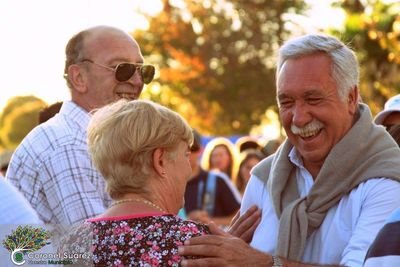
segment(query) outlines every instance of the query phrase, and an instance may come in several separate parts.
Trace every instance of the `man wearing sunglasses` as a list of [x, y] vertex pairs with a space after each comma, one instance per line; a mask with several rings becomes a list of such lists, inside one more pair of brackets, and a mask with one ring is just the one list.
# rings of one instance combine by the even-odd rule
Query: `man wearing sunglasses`
[[22, 142], [13, 155], [6, 176], [27, 198], [40, 217], [45, 223], [60, 224], [72, 224], [97, 215], [103, 212], [110, 203], [110, 199], [104, 189], [105, 185], [103, 177], [99, 173], [92, 165], [86, 146], [86, 128], [89, 121], [91, 111], [122, 98], [133, 100], [139, 98], [144, 86], [152, 81], [155, 70], [154, 66], [145, 64], [138, 44], [130, 35], [116, 28], [104, 26], [98, 26], [81, 31], [70, 39], [66, 47], [66, 57], [64, 75], [71, 94], [71, 100], [64, 102], [58, 114], [48, 121], [35, 128]]

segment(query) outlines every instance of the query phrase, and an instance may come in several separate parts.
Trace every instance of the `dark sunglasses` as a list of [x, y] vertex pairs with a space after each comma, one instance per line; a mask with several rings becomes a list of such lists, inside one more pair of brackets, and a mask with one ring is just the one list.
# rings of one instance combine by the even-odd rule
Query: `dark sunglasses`
[[120, 63], [114, 67], [112, 67], [106, 66], [89, 59], [83, 59], [82, 62], [88, 62], [115, 72], [115, 79], [120, 82], [125, 82], [127, 81], [135, 74], [136, 70], [139, 70], [142, 81], [146, 84], [150, 83], [153, 80], [155, 72], [155, 67], [152, 65], [146, 65], [138, 63]]

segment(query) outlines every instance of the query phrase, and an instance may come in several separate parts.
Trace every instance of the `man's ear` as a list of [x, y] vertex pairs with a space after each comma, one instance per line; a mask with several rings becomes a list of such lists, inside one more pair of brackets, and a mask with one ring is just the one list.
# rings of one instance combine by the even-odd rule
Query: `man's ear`
[[165, 168], [166, 160], [166, 151], [162, 148], [157, 148], [153, 153], [153, 167], [156, 172], [159, 176], [164, 177], [166, 176]]
[[68, 78], [70, 82], [73, 86], [74, 90], [80, 93], [86, 93], [87, 91], [86, 83], [86, 79], [84, 74], [84, 70], [77, 64], [73, 64], [69, 66], [67, 71], [68, 75]]
[[355, 114], [357, 112], [359, 101], [360, 103], [360, 98], [359, 91], [357, 86], [354, 86], [349, 92], [348, 98], [349, 110], [351, 114]]

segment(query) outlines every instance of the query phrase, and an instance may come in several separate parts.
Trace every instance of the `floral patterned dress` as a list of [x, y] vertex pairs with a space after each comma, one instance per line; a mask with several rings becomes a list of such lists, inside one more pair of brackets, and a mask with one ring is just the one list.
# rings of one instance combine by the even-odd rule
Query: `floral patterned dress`
[[190, 221], [186, 221], [174, 215], [156, 214], [149, 215], [139, 215], [119, 217], [102, 218], [89, 220], [79, 227], [74, 232], [68, 239], [69, 246], [68, 250], [71, 250], [71, 240], [73, 240], [73, 251], [79, 251], [79, 244], [89, 239], [84, 237], [84, 232], [88, 233], [88, 225], [92, 236], [91, 245], [92, 259], [91, 263], [95, 266], [179, 266], [182, 257], [178, 255], [178, 246], [182, 245], [184, 241], [192, 237], [208, 234], [210, 230], [205, 225]]

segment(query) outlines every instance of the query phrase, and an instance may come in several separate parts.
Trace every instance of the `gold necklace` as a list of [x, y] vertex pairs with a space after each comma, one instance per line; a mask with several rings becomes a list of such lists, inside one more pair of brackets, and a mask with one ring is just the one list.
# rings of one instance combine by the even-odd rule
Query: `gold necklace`
[[130, 199], [124, 199], [116, 201], [111, 204], [111, 206], [115, 206], [123, 203], [130, 202], [136, 202], [143, 203], [156, 209], [164, 213], [169, 213], [157, 205], [150, 201], [143, 199], [132, 199], [128, 198]]

